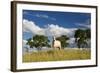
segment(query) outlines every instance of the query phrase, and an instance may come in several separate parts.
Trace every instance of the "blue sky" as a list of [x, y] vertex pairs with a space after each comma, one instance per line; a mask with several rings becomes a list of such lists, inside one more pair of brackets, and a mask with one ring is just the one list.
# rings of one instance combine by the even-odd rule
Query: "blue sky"
[[[85, 22], [91, 18], [91, 15], [88, 13], [77, 13], [73, 12], [75, 13], [69, 12], [61, 12], [47, 11], [37, 11], [27, 10], [23, 10], [23, 19], [27, 19], [31, 21], [34, 21], [38, 26], [43, 27], [44, 25], [51, 24], [56, 24], [63, 27], [70, 28], [74, 28], [72, 27], [76, 28], [80, 28], [81, 27], [74, 24], [76, 23], [87, 23]], [[41, 17], [37, 16], [35, 15], [41, 15]], [[47, 19], [46, 17], [47, 15], [48, 17]], [[43, 17], [44, 15], [45, 17]]]
[[[58, 35], [66, 34], [67, 35], [71, 33], [71, 34], [74, 34], [72, 33], [72, 29], [76, 28], [77, 30], [78, 28], [90, 28], [90, 24], [91, 24], [91, 14], [90, 13], [76, 13], [77, 12], [35, 11], [35, 10], [23, 10], [23, 21], [25, 22], [23, 23], [24, 25], [23, 25], [23, 28], [25, 31], [23, 31], [23, 39], [26, 40], [36, 34], [37, 32], [38, 34], [45, 34], [45, 35], [49, 35], [50, 36], [50, 34], [53, 34], [54, 35], [55, 34], [56, 37], [56, 33], [57, 33], [57, 37]], [[50, 29], [50, 31], [45, 28], [49, 28]], [[49, 31], [49, 32], [46, 33], [46, 31]], [[63, 29], [65, 33], [63, 33]], [[54, 31], [54, 32], [50, 32], [50, 31]], [[50, 33], [50, 34], [47, 34], [47, 33]], [[68, 32], [68, 34], [66, 34]], [[56, 32], [59, 31], [59, 32]], [[28, 25], [30, 25], [28, 26]], [[59, 33], [59, 32], [61, 32]], [[24, 20], [25, 20], [25, 21]], [[24, 23], [25, 23], [25, 24]], [[54, 29], [55, 28], [55, 29]], [[70, 29], [71, 29], [71, 30]], [[26, 30], [27, 30], [27, 31]], [[70, 32], [69, 31], [70, 31]]]

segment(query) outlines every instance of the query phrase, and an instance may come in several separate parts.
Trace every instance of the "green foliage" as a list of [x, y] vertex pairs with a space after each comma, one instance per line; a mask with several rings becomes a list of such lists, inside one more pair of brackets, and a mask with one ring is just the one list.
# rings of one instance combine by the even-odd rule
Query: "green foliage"
[[90, 29], [86, 29], [85, 31], [88, 39], [92, 38], [91, 37], [91, 30]]
[[62, 35], [62, 36], [55, 38], [61, 42], [61, 47], [63, 48], [67, 46], [68, 45], [67, 40], [69, 40], [69, 39], [66, 35]]
[[32, 36], [34, 37], [29, 39], [28, 40], [27, 44], [32, 48], [35, 47], [39, 49], [44, 46], [49, 46], [48, 41], [49, 43], [48, 37], [41, 35], [34, 35], [36, 36]]
[[33, 43], [31, 38], [30, 37], [27, 41], [29, 42], [25, 43], [31, 47], [29, 48], [33, 48]]
[[82, 30], [83, 29], [79, 29], [75, 31], [75, 36], [74, 34], [75, 40], [75, 41], [77, 44], [78, 48], [82, 48], [81, 47], [83, 48], [86, 44], [87, 46], [87, 40], [91, 38], [91, 34], [90, 29]]

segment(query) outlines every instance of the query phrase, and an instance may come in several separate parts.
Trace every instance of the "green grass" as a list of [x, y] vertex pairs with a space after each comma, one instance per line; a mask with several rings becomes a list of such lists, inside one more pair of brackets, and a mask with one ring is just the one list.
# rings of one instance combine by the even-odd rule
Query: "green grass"
[[67, 50], [55, 50], [45, 51], [41, 51], [37, 52], [27, 53], [23, 55], [23, 62], [36, 62], [49, 61], [57, 61], [70, 60], [81, 60], [90, 59], [91, 58], [91, 54], [90, 50], [77, 50], [71, 49], [73, 50], [69, 49]]

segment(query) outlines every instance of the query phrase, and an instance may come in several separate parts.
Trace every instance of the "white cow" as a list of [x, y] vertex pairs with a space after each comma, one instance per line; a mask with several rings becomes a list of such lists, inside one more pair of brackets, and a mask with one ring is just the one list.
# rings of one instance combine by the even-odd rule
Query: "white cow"
[[61, 49], [61, 43], [58, 39], [57, 41], [55, 37], [53, 37], [52, 47], [54, 48], [58, 48]]

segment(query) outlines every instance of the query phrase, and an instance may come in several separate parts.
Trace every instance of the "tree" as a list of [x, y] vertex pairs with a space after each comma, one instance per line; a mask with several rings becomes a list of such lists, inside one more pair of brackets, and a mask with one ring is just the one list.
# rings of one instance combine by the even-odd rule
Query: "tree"
[[78, 48], [82, 48], [80, 47], [84, 48], [84, 46], [87, 46], [87, 42], [89, 38], [90, 40], [91, 36], [90, 29], [82, 30], [83, 29], [79, 29], [75, 31], [75, 36], [74, 34], [75, 40], [75, 41], [77, 44]]
[[64, 48], [67, 46], [68, 46], [67, 40], [69, 40], [69, 39], [66, 35], [62, 35], [62, 36], [55, 38], [61, 42], [61, 47]]
[[87, 37], [86, 36], [87, 40], [86, 38], [87, 43], [87, 47], [90, 47], [91, 43], [90, 45], [91, 41], [90, 43], [91, 35], [91, 30], [90, 29], [86, 29], [86, 33]]
[[25, 43], [31, 47], [29, 48], [33, 48], [33, 45], [32, 38], [29, 38], [27, 41], [29, 42]]
[[84, 30], [86, 31], [87, 39], [90, 39], [91, 37], [91, 30], [89, 29]]
[[36, 36], [32, 36], [34, 37], [30, 39], [29, 38], [27, 43], [31, 48], [35, 47], [39, 50], [42, 50], [40, 49], [44, 46], [49, 46], [48, 41], [49, 43], [48, 37], [47, 37], [43, 35], [34, 35]]

